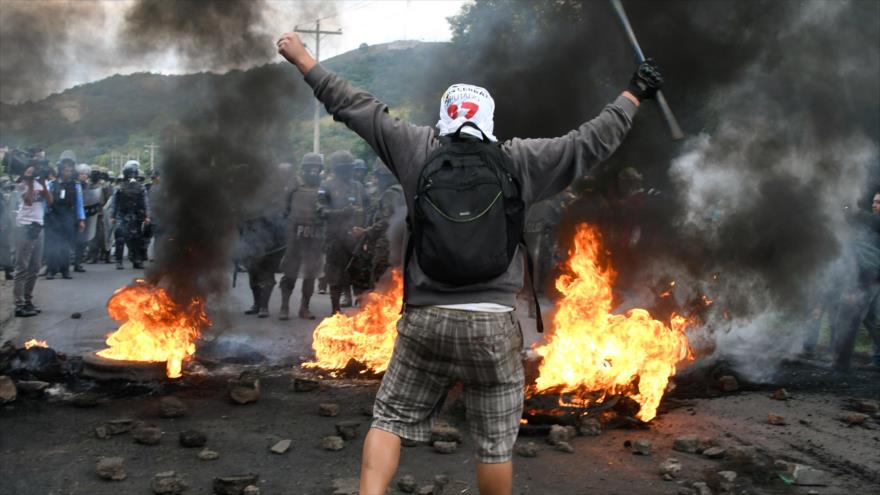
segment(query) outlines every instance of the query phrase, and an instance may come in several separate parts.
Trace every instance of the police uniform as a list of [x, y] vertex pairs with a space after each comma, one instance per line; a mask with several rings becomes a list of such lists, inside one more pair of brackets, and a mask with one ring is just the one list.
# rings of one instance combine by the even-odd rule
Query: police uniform
[[359, 271], [352, 275], [352, 284], [356, 286], [360, 285], [372, 289], [377, 282], [390, 266], [398, 266], [402, 264], [402, 249], [405, 226], [406, 208], [405, 199], [401, 185], [397, 183], [390, 171], [384, 165], [378, 164], [375, 174], [379, 184], [378, 190], [371, 199], [368, 220], [369, 227], [364, 231], [366, 249], [354, 254]]
[[275, 282], [275, 274], [278, 270], [285, 246], [284, 232], [280, 215], [271, 214], [253, 217], [244, 221], [240, 227], [240, 247], [239, 256], [248, 274], [250, 287], [253, 295], [253, 304], [244, 314], [256, 314], [262, 318], [268, 316], [268, 305]]
[[334, 313], [340, 311], [340, 299], [342, 291], [347, 289], [350, 284], [348, 273], [349, 263], [355, 250], [363, 247], [361, 241], [352, 234], [352, 228], [364, 226], [367, 203], [362, 184], [352, 179], [352, 173], [354, 165], [354, 157], [347, 151], [337, 151], [330, 157], [334, 173], [333, 179], [322, 184], [318, 192], [318, 212], [326, 227], [325, 238], [325, 276], [330, 287], [331, 305]]
[[124, 172], [126, 181], [115, 191], [110, 216], [115, 222], [115, 258], [118, 270], [123, 268], [123, 250], [126, 245], [129, 251], [129, 258], [136, 269], [142, 268], [143, 253], [142, 234], [142, 225], [149, 216], [149, 205], [145, 188], [137, 179], [137, 169], [132, 162], [127, 163]]
[[286, 200], [287, 237], [286, 246], [281, 264], [282, 278], [279, 284], [282, 298], [281, 302], [280, 319], [285, 320], [289, 318], [289, 300], [295, 286], [297, 278], [302, 278], [302, 294], [299, 317], [306, 319], [315, 319], [309, 309], [310, 300], [314, 291], [315, 279], [321, 275], [323, 252], [323, 225], [318, 213], [318, 196], [320, 185], [320, 172], [323, 165], [322, 154], [309, 153], [304, 156], [300, 166], [301, 174]]

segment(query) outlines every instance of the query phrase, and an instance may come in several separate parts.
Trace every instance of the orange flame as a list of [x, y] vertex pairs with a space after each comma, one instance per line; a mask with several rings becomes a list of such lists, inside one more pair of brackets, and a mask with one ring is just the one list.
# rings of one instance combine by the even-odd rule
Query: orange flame
[[47, 341], [43, 340], [32, 339], [24, 343], [25, 350], [26, 349], [30, 349], [33, 347], [40, 347], [47, 348], [49, 347]]
[[387, 367], [390, 360], [397, 334], [396, 325], [400, 317], [400, 311], [403, 292], [403, 280], [399, 269], [394, 269], [390, 282], [384, 289], [368, 294], [365, 303], [360, 311], [352, 316], [337, 314], [324, 319], [315, 329], [313, 335], [313, 347], [316, 357], [315, 361], [303, 363], [302, 367], [335, 370], [344, 369], [351, 359], [363, 364], [367, 370], [376, 373], [383, 372]]
[[133, 284], [116, 290], [108, 302], [108, 313], [111, 318], [121, 323], [120, 327], [107, 337], [106, 344], [110, 347], [96, 353], [101, 357], [118, 360], [153, 362], [166, 362], [167, 377], [176, 378], [181, 376], [182, 363], [196, 352], [195, 342], [198, 338], [201, 330], [211, 324], [205, 313], [203, 300], [195, 298], [186, 306], [174, 302], [164, 289], [139, 280]]
[[573, 395], [581, 405], [600, 402], [608, 395], [625, 394], [642, 406], [636, 416], [645, 422], [653, 419], [669, 379], [676, 372], [676, 363], [691, 356], [684, 330], [688, 323], [682, 316], [672, 315], [670, 326], [656, 320], [644, 309], [633, 309], [622, 315], [612, 314], [612, 285], [615, 275], [612, 269], [601, 266], [599, 260], [601, 241], [598, 230], [586, 224], [577, 226], [574, 242], [567, 265], [568, 272], [560, 275], [556, 282], [556, 288], [562, 294], [553, 321], [554, 332], [545, 344], [535, 346], [535, 351], [544, 358], [532, 393], [550, 391]]

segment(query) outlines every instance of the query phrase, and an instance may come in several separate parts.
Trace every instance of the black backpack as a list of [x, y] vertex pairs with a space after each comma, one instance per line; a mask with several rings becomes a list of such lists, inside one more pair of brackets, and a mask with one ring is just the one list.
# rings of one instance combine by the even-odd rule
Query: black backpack
[[[522, 243], [526, 210], [518, 180], [513, 174], [510, 159], [498, 144], [490, 142], [483, 133], [483, 140], [463, 139], [460, 134], [463, 127], [469, 126], [480, 129], [471, 122], [467, 122], [452, 135], [440, 137], [441, 146], [429, 155], [419, 177], [414, 198], [414, 210], [410, 219], [411, 236], [407, 251], [406, 266], [413, 251], [423, 272], [434, 281], [459, 286], [487, 281], [504, 274], [516, 253], [518, 245]], [[532, 262], [528, 255], [525, 249], [530, 277], [532, 272]], [[537, 328], [542, 328], [540, 315]]]

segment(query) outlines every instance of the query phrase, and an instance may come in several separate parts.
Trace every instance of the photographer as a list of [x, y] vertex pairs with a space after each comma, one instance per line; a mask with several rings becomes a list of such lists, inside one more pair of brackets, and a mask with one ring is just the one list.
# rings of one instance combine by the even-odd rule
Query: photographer
[[53, 197], [47, 186], [44, 174], [37, 174], [36, 163], [29, 165], [20, 178], [16, 187], [19, 205], [16, 217], [16, 265], [14, 287], [15, 317], [27, 317], [34, 316], [40, 312], [33, 304], [32, 295], [42, 258], [43, 240], [42, 233], [46, 206], [53, 204]]

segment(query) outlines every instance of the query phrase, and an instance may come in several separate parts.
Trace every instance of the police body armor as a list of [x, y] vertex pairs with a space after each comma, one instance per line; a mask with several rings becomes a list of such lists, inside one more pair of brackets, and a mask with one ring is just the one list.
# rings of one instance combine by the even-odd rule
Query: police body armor
[[55, 182], [52, 188], [53, 196], [52, 211], [60, 213], [71, 212], [76, 208], [76, 182], [71, 180], [66, 182]]
[[121, 186], [117, 191], [116, 204], [117, 217], [124, 219], [126, 221], [143, 221], [146, 216], [146, 209], [143, 185], [135, 181], [128, 181]]
[[292, 196], [290, 205], [289, 228], [289, 232], [297, 238], [318, 238], [322, 236], [321, 223], [317, 211], [318, 192], [319, 188], [300, 184], [298, 188], [292, 192]]

